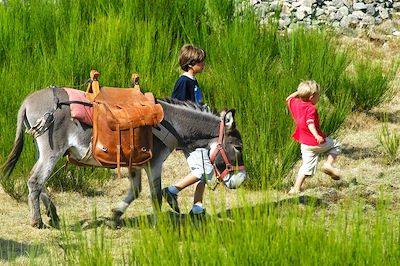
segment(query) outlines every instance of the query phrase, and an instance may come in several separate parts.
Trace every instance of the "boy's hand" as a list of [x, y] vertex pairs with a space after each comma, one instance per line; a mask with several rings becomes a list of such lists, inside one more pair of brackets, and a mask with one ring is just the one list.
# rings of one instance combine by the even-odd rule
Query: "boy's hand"
[[298, 96], [298, 92], [296, 91], [291, 94], [286, 98], [286, 102], [287, 102], [292, 98], [294, 98]]
[[318, 135], [316, 136], [315, 137], [315, 138], [318, 144], [321, 144], [325, 142], [325, 140], [322, 136]]

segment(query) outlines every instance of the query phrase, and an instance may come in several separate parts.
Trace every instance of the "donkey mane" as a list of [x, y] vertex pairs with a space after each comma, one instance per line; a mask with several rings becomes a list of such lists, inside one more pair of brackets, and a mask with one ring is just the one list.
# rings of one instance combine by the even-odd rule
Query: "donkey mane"
[[213, 109], [212, 111], [208, 106], [206, 107], [199, 105], [191, 101], [186, 101], [180, 100], [173, 98], [168, 97], [164, 98], [156, 99], [173, 105], [180, 105], [189, 108], [189, 109], [201, 111], [201, 112], [216, 116], [220, 116], [220, 114], [215, 110]]

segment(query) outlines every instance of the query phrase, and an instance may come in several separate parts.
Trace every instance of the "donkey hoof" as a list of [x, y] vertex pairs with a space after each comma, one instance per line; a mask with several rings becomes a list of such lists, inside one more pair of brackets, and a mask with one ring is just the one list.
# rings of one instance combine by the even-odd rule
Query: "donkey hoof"
[[60, 229], [60, 222], [59, 218], [55, 219], [50, 219], [49, 222], [49, 226], [54, 227], [52, 228]]
[[41, 221], [43, 220], [38, 220], [40, 221], [33, 221], [31, 222], [31, 226], [38, 229], [43, 229], [45, 227], [43, 222]]
[[118, 208], [113, 208], [112, 211], [112, 220], [120, 220], [122, 215], [123, 215], [123, 212], [117, 209]]
[[120, 229], [122, 225], [122, 221], [121, 217], [123, 214], [124, 213], [117, 209], [112, 209], [112, 215], [109, 226], [113, 229]]

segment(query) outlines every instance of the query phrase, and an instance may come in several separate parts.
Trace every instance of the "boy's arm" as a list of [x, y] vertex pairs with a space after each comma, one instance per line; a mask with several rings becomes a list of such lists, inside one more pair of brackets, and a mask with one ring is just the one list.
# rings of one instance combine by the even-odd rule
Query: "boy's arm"
[[287, 102], [292, 98], [294, 98], [298, 96], [298, 91], [296, 91], [291, 94], [286, 98], [286, 102]]
[[318, 144], [320, 144], [324, 142], [325, 141], [323, 137], [319, 135], [314, 124], [315, 123], [311, 123], [307, 125], [309, 126], [308, 127], [310, 131], [316, 140]]

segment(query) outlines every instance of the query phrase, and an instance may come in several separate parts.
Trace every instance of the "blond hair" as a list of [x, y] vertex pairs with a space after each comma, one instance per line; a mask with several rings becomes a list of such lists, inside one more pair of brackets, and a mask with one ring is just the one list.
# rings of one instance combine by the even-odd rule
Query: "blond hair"
[[309, 101], [310, 97], [316, 94], [316, 93], [320, 93], [320, 86], [316, 81], [312, 80], [305, 80], [307, 81], [302, 81], [299, 85], [297, 89], [298, 93], [298, 97], [305, 101]]
[[206, 54], [204, 50], [200, 48], [196, 47], [191, 44], [185, 44], [180, 50], [179, 59], [178, 59], [181, 69], [185, 71], [188, 71], [189, 67], [201, 62], [205, 61]]

